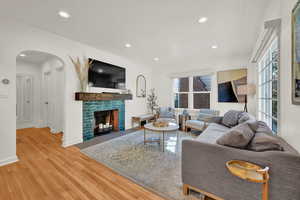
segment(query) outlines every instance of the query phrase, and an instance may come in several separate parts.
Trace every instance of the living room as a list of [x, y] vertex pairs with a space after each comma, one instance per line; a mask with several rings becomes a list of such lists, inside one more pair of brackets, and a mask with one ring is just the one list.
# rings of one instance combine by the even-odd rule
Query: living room
[[[187, 199], [261, 199], [300, 199], [297, 181], [300, 177], [298, 166], [300, 146], [298, 132], [299, 101], [299, 67], [297, 62], [298, 10], [299, 6], [297, 0], [211, 1], [206, 0], [182, 2], [167, 1], [163, 2], [135, 1], [54, 1], [41, 3], [31, 0], [20, 2], [13, 0], [1, 5], [0, 72], [0, 108], [4, 115], [0, 116], [1, 131], [0, 150], [0, 195], [7, 199]], [[53, 123], [44, 124], [43, 109], [31, 118], [42, 123], [26, 123], [18, 124], [20, 106], [18, 75], [32, 73], [26, 68], [19, 72], [19, 63], [34, 60], [32, 52], [42, 55], [52, 55], [62, 63], [63, 68], [58, 67], [62, 79], [54, 82], [50, 95], [54, 100], [46, 101], [37, 94], [44, 92], [44, 81], [38, 90], [30, 88], [31, 99], [23, 100], [24, 105], [32, 101], [31, 110], [48, 105], [52, 117], [59, 128], [55, 129]], [[243, 147], [220, 140], [213, 150], [207, 150], [211, 146], [202, 146], [195, 150], [193, 142], [198, 140], [217, 141], [223, 133], [235, 128], [227, 121], [217, 121], [230, 114], [241, 119], [244, 111], [262, 123], [246, 123], [248, 130], [243, 132], [250, 138]], [[267, 125], [263, 130], [283, 142], [281, 146], [276, 140], [276, 150], [239, 150], [250, 147], [261, 127]], [[254, 184], [245, 177], [238, 177], [231, 170], [238, 166], [247, 171], [251, 164], [261, 168], [255, 171], [265, 180]], [[28, 87], [38, 87], [37, 80], [33, 79]], [[202, 167], [198, 172], [192, 172], [193, 166]], [[57, 181], [45, 172], [50, 171]], [[102, 72], [112, 68], [108, 74]], [[199, 119], [207, 114], [211, 117]], [[196, 159], [195, 152], [202, 158]], [[36, 68], [43, 66], [37, 62]], [[217, 163], [224, 166], [216, 168]], [[266, 68], [269, 74], [263, 73]], [[268, 148], [269, 143], [262, 148]]]

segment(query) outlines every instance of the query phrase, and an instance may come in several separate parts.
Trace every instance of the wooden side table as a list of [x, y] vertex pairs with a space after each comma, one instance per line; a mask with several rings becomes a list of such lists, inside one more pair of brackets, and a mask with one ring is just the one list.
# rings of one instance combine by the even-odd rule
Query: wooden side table
[[226, 165], [229, 171], [234, 175], [242, 179], [249, 181], [249, 182], [260, 183], [262, 184], [262, 200], [268, 200], [269, 180], [269, 175], [268, 170], [269, 172], [269, 167], [267, 167], [263, 168], [255, 164], [254, 164], [244, 161], [237, 160], [227, 161]]
[[191, 116], [189, 115], [184, 115], [180, 114], [179, 117], [179, 126], [181, 131], [185, 131], [186, 129], [185, 130], [186, 126], [184, 125], [186, 125], [186, 121], [189, 120], [191, 120]]

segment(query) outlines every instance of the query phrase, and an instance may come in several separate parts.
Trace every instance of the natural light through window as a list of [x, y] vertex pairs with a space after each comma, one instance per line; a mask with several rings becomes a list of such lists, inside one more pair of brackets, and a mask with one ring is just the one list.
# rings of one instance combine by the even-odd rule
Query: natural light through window
[[197, 109], [210, 108], [210, 104], [211, 82], [211, 76], [209, 75], [205, 75], [203, 76], [196, 76], [177, 78], [173, 79], [173, 83], [174, 99], [173, 101], [175, 109], [176, 108], [193, 109]]
[[259, 119], [267, 123], [271, 127], [273, 132], [276, 134], [278, 130], [279, 103], [279, 62], [278, 53], [279, 51], [278, 40], [276, 37], [273, 41], [267, 50], [266, 50], [264, 55], [259, 62], [258, 71], [259, 82], [258, 89], [259, 90], [258, 97], [258, 112]]

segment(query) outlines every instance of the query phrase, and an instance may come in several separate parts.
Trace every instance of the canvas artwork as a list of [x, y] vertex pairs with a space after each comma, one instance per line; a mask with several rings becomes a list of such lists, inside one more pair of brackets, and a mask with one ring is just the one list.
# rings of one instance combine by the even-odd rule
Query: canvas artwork
[[245, 96], [243, 95], [238, 95], [237, 92], [237, 88], [242, 85], [247, 85], [247, 69], [236, 69], [238, 70], [233, 70], [221, 71], [217, 73], [218, 94], [218, 102], [223, 102], [240, 103], [244, 103], [245, 101]]
[[300, 6], [299, 2], [298, 2], [293, 11], [292, 18], [292, 51], [293, 49], [292, 56], [292, 88], [292, 100], [293, 104], [300, 104]]

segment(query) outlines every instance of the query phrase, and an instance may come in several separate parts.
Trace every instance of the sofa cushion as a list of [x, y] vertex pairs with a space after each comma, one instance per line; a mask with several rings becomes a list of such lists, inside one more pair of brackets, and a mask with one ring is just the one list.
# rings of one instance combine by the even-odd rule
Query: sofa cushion
[[216, 144], [217, 139], [224, 135], [229, 129], [229, 128], [219, 124], [214, 123], [210, 123], [208, 127], [195, 139], [206, 143]]
[[248, 123], [242, 123], [232, 128], [225, 134], [217, 140], [217, 143], [221, 145], [233, 147], [242, 148], [248, 147], [247, 146], [255, 134], [255, 133], [250, 127]]
[[223, 124], [228, 127], [233, 127], [237, 125], [239, 120], [239, 117], [242, 112], [242, 111], [231, 110], [225, 113], [223, 118], [222, 120], [222, 124]]
[[248, 149], [255, 151], [261, 152], [262, 151], [269, 151], [273, 150], [278, 151], [282, 151], [284, 150], [282, 144], [281, 146], [282, 141], [279, 138], [263, 132], [257, 132], [250, 143], [248, 147]]
[[256, 132], [257, 133], [268, 133], [266, 134], [272, 135], [273, 133], [272, 131], [266, 123], [262, 121], [258, 121], [258, 126]]
[[256, 118], [252, 115], [246, 112], [241, 112], [239, 116], [238, 123], [240, 124], [250, 120], [252, 121], [256, 121]]

